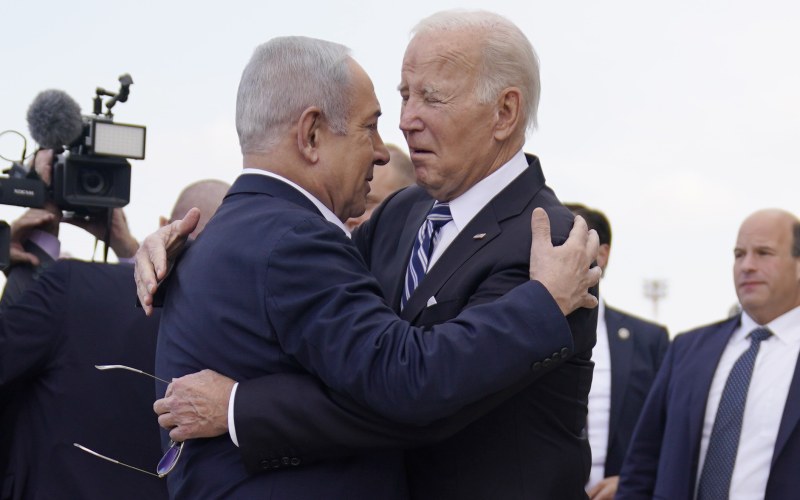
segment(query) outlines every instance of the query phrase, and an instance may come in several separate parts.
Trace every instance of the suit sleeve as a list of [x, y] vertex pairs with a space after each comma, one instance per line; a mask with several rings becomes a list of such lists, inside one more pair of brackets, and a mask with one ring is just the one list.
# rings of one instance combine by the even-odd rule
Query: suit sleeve
[[342, 395], [332, 391], [313, 376], [296, 374], [276, 374], [239, 383], [234, 404], [234, 416], [241, 455], [245, 466], [252, 473], [260, 472], [262, 463], [286, 457], [297, 457], [307, 464], [327, 459], [346, 457], [369, 450], [412, 448], [441, 441], [452, 436], [520, 391], [542, 375], [559, 365], [554, 363], [551, 367], [534, 372], [507, 388], [461, 408], [454, 414], [424, 425], [403, 424], [388, 419]]
[[253, 473], [260, 471], [262, 462], [289, 457], [302, 459], [303, 465], [326, 459], [346, 457], [366, 450], [407, 448], [441, 440], [455, 433], [484, 412], [480, 403], [473, 404], [461, 409], [456, 415], [424, 426], [418, 426], [393, 422], [356, 403], [349, 398], [332, 392], [317, 379], [309, 375], [278, 374], [239, 383], [234, 404], [234, 410], [241, 455], [246, 468]]
[[630, 499], [642, 500], [652, 498], [656, 478], [666, 422], [666, 408], [667, 394], [674, 361], [675, 344], [673, 343], [667, 350], [666, 354], [649, 394], [637, 424], [621, 470], [619, 486], [615, 499], [621, 500]]
[[35, 283], [44, 271], [56, 262], [49, 254], [36, 244], [31, 241], [25, 241], [24, 246], [26, 251], [31, 253], [38, 257], [41, 263], [41, 266], [33, 266], [29, 264], [21, 264], [13, 265], [5, 271], [7, 275], [7, 279], [0, 302], [0, 314], [6, 310], [17, 301], [24, 293], [29, 288]]
[[66, 305], [65, 293], [68, 276], [63, 272], [56, 272], [60, 266], [56, 263], [56, 267], [45, 273], [27, 290], [16, 299], [14, 304], [7, 308], [0, 318], [0, 400], [5, 400], [27, 381], [35, 377], [46, 368], [60, 344], [61, 340], [58, 336], [63, 310]]
[[[305, 463], [327, 458], [345, 456], [368, 449], [395, 448], [408, 448], [439, 441], [453, 435], [521, 390], [541, 376], [560, 365], [565, 359], [549, 355], [548, 366], [532, 370], [523, 378], [512, 385], [461, 408], [452, 414], [424, 426], [398, 423], [356, 403], [347, 397], [330, 390], [312, 377], [296, 375], [274, 375], [240, 383], [234, 407], [236, 426], [244, 464], [252, 471], [257, 471], [261, 461], [300, 456]], [[527, 269], [507, 269], [493, 274], [474, 293], [467, 307], [481, 309], [527, 279]], [[596, 325], [596, 310], [584, 310], [569, 316], [568, 320], [571, 330], [586, 351], [593, 342]], [[537, 328], [526, 324], [520, 331], [537, 336]], [[587, 363], [588, 360], [569, 358], [568, 362]], [[302, 394], [302, 400], [298, 400], [297, 394]]]
[[335, 391], [345, 394], [380, 414], [401, 422], [427, 423], [454, 413], [463, 406], [510, 385], [529, 374], [534, 364], [564, 349], [572, 350], [572, 335], [567, 322], [547, 290], [539, 282], [527, 281], [493, 303], [470, 308], [451, 322], [427, 328], [414, 327], [398, 318], [382, 299], [379, 285], [370, 275], [354, 246], [342, 235], [332, 236], [330, 224], [315, 218], [298, 225], [283, 235], [279, 235], [268, 259], [265, 284], [268, 319], [277, 334], [282, 350]]

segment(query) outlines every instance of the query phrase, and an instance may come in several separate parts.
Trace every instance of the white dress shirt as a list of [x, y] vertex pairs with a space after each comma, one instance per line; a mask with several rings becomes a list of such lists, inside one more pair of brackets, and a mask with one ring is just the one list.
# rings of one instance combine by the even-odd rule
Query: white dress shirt
[[611, 396], [611, 361], [605, 314], [605, 303], [599, 299], [597, 330], [596, 334], [597, 338], [595, 346], [592, 350], [592, 360], [595, 364], [588, 401], [588, 436], [591, 449], [592, 463], [589, 480], [586, 486], [587, 491], [593, 487], [605, 477], [605, 464], [608, 444]]
[[[773, 453], [784, 408], [800, 351], [800, 306], [765, 325], [774, 335], [761, 342], [753, 370], [744, 411], [740, 440], [731, 481], [730, 500], [764, 499]], [[697, 474], [698, 485], [704, 463], [716, 414], [725, 384], [735, 362], [750, 346], [751, 342], [747, 335], [759, 326], [747, 313], [742, 313], [741, 325], [732, 335], [720, 359], [709, 391], [704, 420]]]
[[[256, 174], [274, 178], [284, 182], [290, 185], [296, 189], [309, 199], [318, 209], [325, 219], [337, 226], [349, 237], [350, 234], [346, 227], [335, 215], [332, 211], [305, 189], [293, 182], [275, 173], [259, 169], [251, 168], [244, 168], [241, 175], [250, 174]], [[234, 417], [234, 403], [236, 391], [238, 387], [238, 382], [236, 382], [232, 389], [229, 401], [227, 417], [229, 434], [233, 442], [237, 447], [239, 446], [235, 428]]]
[[450, 210], [453, 219], [441, 228], [431, 256], [428, 272], [432, 268], [446, 249], [458, 235], [463, 228], [496, 196], [504, 189], [529, 166], [522, 149], [507, 162], [490, 175], [483, 179], [459, 196], [449, 202]]

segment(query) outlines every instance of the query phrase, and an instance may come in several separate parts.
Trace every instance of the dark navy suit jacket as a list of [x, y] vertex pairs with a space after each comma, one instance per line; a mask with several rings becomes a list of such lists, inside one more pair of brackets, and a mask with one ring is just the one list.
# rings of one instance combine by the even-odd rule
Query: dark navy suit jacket
[[103, 264], [66, 260], [55, 263], [35, 281], [27, 281], [29, 288], [12, 286], [13, 304], [5, 310], [0, 325], [0, 407], [6, 423], [0, 432], [11, 439], [8, 449], [0, 450], [8, 459], [0, 494], [1, 499], [118, 499], [166, 498], [166, 483], [162, 480], [94, 457], [72, 446], [77, 442], [108, 456], [153, 472], [161, 455], [157, 420], [152, 410], [154, 383], [152, 379], [125, 371], [100, 372], [93, 367], [98, 364], [123, 364], [153, 373], [158, 315], [148, 318], [137, 308], [132, 266]]
[[[587, 413], [586, 403], [593, 368], [588, 355], [595, 341], [596, 310], [580, 310], [568, 318], [579, 354], [565, 358], [553, 351], [526, 380], [492, 397], [462, 409], [458, 414], [427, 427], [403, 427], [387, 422], [330, 394], [336, 405], [312, 390], [305, 390], [307, 405], [302, 408], [280, 395], [304, 387], [304, 381], [266, 378], [251, 383], [241, 397], [260, 401], [248, 412], [236, 410], [236, 421], [245, 462], [254, 463], [292, 453], [307, 457], [323, 457], [362, 448], [426, 446], [405, 453], [413, 498], [449, 499], [586, 498], [583, 490], [590, 464], [588, 442], [582, 435]], [[401, 316], [417, 325], [428, 326], [449, 320], [464, 310], [473, 311], [529, 279], [530, 212], [539, 205], [549, 212], [554, 243], [564, 242], [574, 219], [545, 183], [538, 159], [529, 156], [530, 167], [476, 215], [451, 244], [410, 299]], [[389, 198], [353, 238], [385, 292], [389, 304], [398, 311], [402, 282], [414, 237], [433, 201], [421, 188], [411, 187]], [[479, 373], [502, 361], [492, 355], [469, 368]], [[464, 366], [465, 360], [455, 360], [452, 369]], [[436, 296], [436, 305], [427, 306], [430, 296]], [[530, 309], [539, 309], [539, 304], [531, 301]], [[504, 320], [503, 316], [493, 315], [492, 321]]]
[[[697, 476], [700, 444], [708, 392], [719, 361], [731, 335], [739, 325], [740, 316], [733, 318], [680, 335], [673, 340], [646, 403], [622, 469], [617, 499], [693, 499]], [[771, 500], [796, 499], [800, 488], [800, 429], [800, 362], [794, 372], [775, 447], [765, 498]]]
[[634, 429], [650, 389], [669, 345], [669, 339], [667, 331], [663, 326], [644, 320], [610, 307], [605, 307], [605, 316], [611, 363], [611, 399], [609, 421], [609, 432], [605, 466], [605, 477], [619, 475], [625, 455], [631, 440]]
[[[180, 259], [170, 282], [162, 316], [156, 362], [158, 376], [168, 379], [208, 367], [242, 382], [275, 373], [312, 373], [328, 386], [385, 415], [415, 423], [432, 421], [530, 374], [532, 365], [557, 352], [570, 352], [572, 343], [569, 325], [548, 292], [537, 282], [526, 282], [490, 306], [476, 307], [458, 317], [459, 321], [431, 328], [416, 328], [398, 318], [384, 300], [379, 287], [354, 245], [339, 228], [325, 220], [307, 198], [284, 182], [261, 175], [241, 175], [202, 234]], [[302, 457], [289, 455], [258, 463], [262, 469], [284, 469], [260, 474], [249, 474], [229, 436], [187, 442], [179, 464], [169, 478], [171, 492], [179, 498], [402, 498], [407, 495], [399, 451], [376, 452], [302, 467]], [[239, 385], [234, 411], [262, 404], [259, 398], [248, 399], [248, 383]], [[304, 404], [303, 393], [291, 393], [297, 404]]]

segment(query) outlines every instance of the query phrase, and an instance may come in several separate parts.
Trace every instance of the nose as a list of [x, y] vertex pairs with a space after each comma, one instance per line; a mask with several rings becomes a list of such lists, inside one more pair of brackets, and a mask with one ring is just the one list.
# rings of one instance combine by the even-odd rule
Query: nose
[[740, 266], [742, 270], [749, 271], [755, 269], [755, 258], [752, 252], [747, 252], [741, 258], [741, 262]]
[[405, 133], [422, 129], [422, 122], [419, 118], [418, 107], [417, 101], [410, 97], [402, 104], [399, 128]]
[[388, 149], [385, 145], [379, 133], [376, 131], [373, 148], [374, 152], [373, 157], [373, 163], [376, 165], [386, 165], [389, 161], [390, 155]]

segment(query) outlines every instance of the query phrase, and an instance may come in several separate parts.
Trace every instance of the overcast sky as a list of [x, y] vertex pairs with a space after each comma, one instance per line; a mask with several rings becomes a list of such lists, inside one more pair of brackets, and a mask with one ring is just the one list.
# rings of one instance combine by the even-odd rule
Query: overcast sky
[[[659, 306], [658, 319], [674, 333], [722, 318], [736, 301], [732, 283], [732, 249], [740, 221], [757, 208], [780, 207], [800, 214], [798, 147], [800, 143], [800, 4], [795, 0], [736, 1], [732, 0], [610, 1], [398, 1], [357, 0], [289, 2], [248, 1], [205, 2], [141, 0], [127, 3], [0, 0], [0, 16], [4, 25], [0, 56], [0, 130], [15, 129], [30, 137], [25, 120], [27, 107], [39, 91], [53, 87], [68, 92], [88, 114], [96, 86], [117, 89], [117, 76], [128, 71], [134, 80], [129, 101], [114, 108], [117, 122], [147, 125], [147, 159], [133, 162], [131, 204], [125, 209], [134, 235], [140, 239], [156, 228], [159, 215], [168, 215], [180, 188], [197, 179], [213, 177], [231, 182], [242, 168], [234, 123], [235, 94], [240, 75], [255, 46], [278, 35], [304, 35], [340, 42], [352, 48], [355, 57], [372, 77], [384, 111], [379, 130], [386, 141], [406, 146], [399, 131], [399, 71], [410, 28], [421, 18], [436, 11], [453, 7], [490, 9], [511, 18], [528, 36], [541, 59], [542, 93], [538, 130], [527, 138], [526, 151], [539, 155], [549, 184], [564, 201], [579, 201], [602, 210], [610, 217], [615, 234], [611, 262], [602, 289], [607, 303], [652, 319], [655, 312], [643, 295], [644, 279], [666, 279], [669, 293]], [[76, 229], [62, 231], [63, 250], [81, 258], [91, 258], [93, 240]], [[0, 155], [19, 157], [22, 142], [15, 135], [0, 136]], [[12, 222], [22, 210], [0, 205], [0, 218]]]

